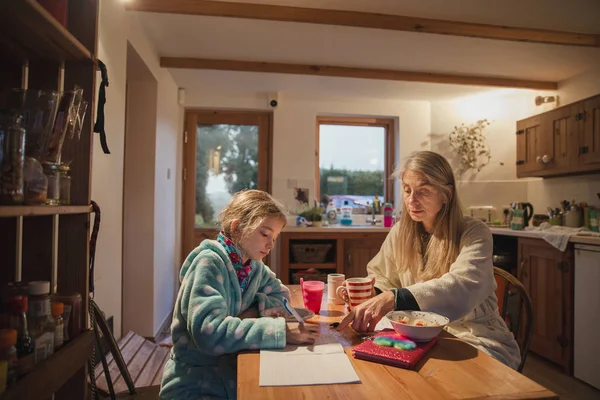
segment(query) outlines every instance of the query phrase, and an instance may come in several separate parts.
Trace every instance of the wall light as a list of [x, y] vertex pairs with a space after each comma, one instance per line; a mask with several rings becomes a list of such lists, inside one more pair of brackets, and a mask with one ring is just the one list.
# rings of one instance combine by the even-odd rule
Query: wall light
[[537, 96], [535, 99], [535, 105], [538, 106], [539, 106], [546, 103], [552, 103], [556, 102], [556, 105], [558, 105], [558, 96]]

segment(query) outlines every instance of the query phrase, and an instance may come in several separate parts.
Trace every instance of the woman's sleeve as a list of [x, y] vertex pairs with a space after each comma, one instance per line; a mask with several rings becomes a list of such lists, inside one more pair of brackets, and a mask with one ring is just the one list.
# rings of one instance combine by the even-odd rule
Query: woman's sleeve
[[283, 306], [283, 299], [286, 298], [291, 302], [290, 292], [288, 288], [282, 284], [282, 282], [277, 278], [275, 273], [269, 269], [266, 265], [262, 264], [263, 268], [260, 275], [260, 281], [258, 290], [255, 297], [259, 314], [265, 309]]
[[461, 250], [456, 260], [451, 266], [449, 272], [438, 278], [407, 286], [422, 310], [435, 312], [447, 317], [452, 321], [462, 318], [472, 311], [488, 297], [493, 292], [495, 283], [492, 262], [493, 240], [490, 229], [482, 223], [472, 223], [463, 234], [461, 242]]
[[226, 290], [223, 284], [227, 270], [221, 259], [210, 252], [206, 251], [199, 254], [195, 259], [186, 278], [185, 286], [182, 302], [182, 313], [187, 316], [187, 328], [193, 340], [198, 348], [206, 353], [213, 354], [233, 353], [245, 349], [276, 349], [285, 347], [286, 341], [285, 318], [250, 318], [242, 320], [227, 314]]
[[395, 256], [395, 247], [398, 245], [396, 239], [399, 227], [399, 224], [395, 224], [386, 237], [379, 251], [371, 261], [367, 265], [367, 273], [369, 277], [375, 277], [375, 283], [374, 285], [376, 290], [383, 291], [401, 287], [400, 279], [393, 279], [393, 277], [398, 277]]

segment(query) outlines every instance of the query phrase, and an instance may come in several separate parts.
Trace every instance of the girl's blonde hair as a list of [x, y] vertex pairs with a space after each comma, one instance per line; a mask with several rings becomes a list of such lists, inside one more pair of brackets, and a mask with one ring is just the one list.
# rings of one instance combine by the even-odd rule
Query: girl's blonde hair
[[[233, 198], [225, 208], [220, 213], [220, 221], [222, 229], [226, 236], [235, 241], [243, 239], [256, 230], [267, 217], [273, 217], [280, 218], [284, 223], [284, 227], [287, 222], [286, 218], [287, 214], [282, 204], [272, 197], [269, 193], [259, 190], [244, 190], [235, 194]], [[235, 220], [239, 220], [239, 224], [236, 228], [236, 233], [232, 232], [232, 225]]]
[[463, 215], [461, 205], [456, 190], [455, 176], [449, 163], [443, 156], [431, 151], [420, 151], [412, 154], [406, 161], [403, 167], [395, 172], [394, 176], [401, 180], [406, 172], [410, 171], [422, 174], [427, 182], [434, 187], [443, 198], [443, 205], [437, 216], [429, 241], [424, 239], [427, 235], [421, 222], [413, 221], [406, 209], [401, 214], [398, 238], [400, 242], [398, 261], [399, 272], [410, 271], [417, 281], [426, 281], [430, 279], [437, 278], [448, 272], [452, 263], [456, 260], [460, 250], [460, 239], [463, 227]]

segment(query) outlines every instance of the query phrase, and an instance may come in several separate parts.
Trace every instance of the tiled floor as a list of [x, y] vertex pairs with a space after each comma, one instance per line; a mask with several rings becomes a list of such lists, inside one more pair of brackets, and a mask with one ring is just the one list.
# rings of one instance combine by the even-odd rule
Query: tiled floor
[[600, 391], [585, 383], [575, 378], [566, 376], [559, 367], [534, 354], [529, 353], [525, 365], [523, 373], [528, 377], [543, 386], [559, 395], [561, 400], [600, 400]]

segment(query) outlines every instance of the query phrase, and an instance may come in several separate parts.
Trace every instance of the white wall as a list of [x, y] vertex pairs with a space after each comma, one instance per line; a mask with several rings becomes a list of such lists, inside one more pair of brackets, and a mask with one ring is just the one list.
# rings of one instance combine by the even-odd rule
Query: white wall
[[[568, 177], [552, 178], [532, 181], [528, 183], [528, 197], [530, 202], [541, 212], [548, 206], [554, 208], [559, 207], [559, 203], [563, 200], [570, 200], [575, 199], [578, 203], [583, 202], [600, 207], [600, 201], [596, 194], [600, 192], [600, 174], [585, 175]], [[596, 69], [559, 83], [559, 93], [561, 104], [568, 104], [596, 95], [600, 94], [600, 74], [599, 69]]]
[[553, 93], [522, 90], [505, 90], [462, 98], [444, 102], [434, 102], [431, 106], [432, 143], [431, 148], [453, 161], [453, 166], [457, 167], [454, 153], [448, 142], [448, 135], [454, 127], [463, 123], [468, 125], [485, 118], [493, 123], [485, 129], [492, 156], [490, 163], [479, 172], [465, 174], [460, 180], [458, 189], [464, 206], [494, 205], [501, 211], [501, 207], [513, 201], [528, 201], [533, 204], [535, 213], [545, 213], [547, 206], [558, 207], [560, 201], [566, 199], [600, 205], [596, 193], [600, 192], [600, 174], [542, 179], [516, 179], [516, 142], [515, 135], [516, 121], [537, 114], [550, 110], [553, 106], [549, 104], [535, 107], [534, 98], [538, 95], [559, 94], [560, 105], [568, 104], [600, 93], [600, 73], [589, 72], [559, 84], [559, 90]]
[[470, 170], [459, 177], [458, 192], [464, 206], [474, 206], [491, 205], [497, 207], [499, 214], [502, 207], [514, 201], [527, 201], [528, 181], [516, 179], [516, 150], [515, 121], [548, 110], [551, 105], [535, 106], [534, 99], [538, 94], [545, 95], [550, 94], [524, 90], [504, 89], [493, 92], [461, 98], [446, 102], [434, 102], [431, 106], [432, 130], [432, 150], [443, 154], [451, 163], [454, 169], [458, 171], [459, 163], [455, 151], [450, 147], [449, 136], [455, 127], [464, 124], [468, 126], [483, 118], [492, 123], [484, 129], [484, 133], [491, 151], [491, 161], [479, 172]]
[[[140, 307], [145, 308], [152, 321], [150, 331], [137, 333], [152, 337], [171, 311], [174, 300], [175, 280], [174, 266], [180, 262], [176, 245], [180, 235], [178, 226], [179, 198], [175, 182], [180, 178], [178, 164], [181, 152], [179, 148], [181, 127], [181, 110], [177, 103], [177, 86], [168, 72], [160, 68], [158, 56], [139, 24], [135, 15], [126, 12], [121, 0], [103, 0], [100, 5], [98, 56], [107, 66], [110, 84], [107, 90], [107, 101], [105, 109], [107, 138], [111, 154], [105, 156], [96, 140], [94, 147], [92, 178], [92, 197], [102, 209], [102, 223], [96, 253], [96, 300], [106, 315], [114, 317], [114, 331], [117, 338], [121, 336], [122, 300], [123, 182], [127, 41], [134, 47], [158, 83], [158, 93], [156, 127], [156, 136], [149, 140], [155, 140], [156, 150], [154, 201], [153, 215], [147, 216], [152, 220], [155, 233], [153, 246], [154, 258], [154, 284], [153, 301], [149, 304], [138, 301]], [[170, 168], [170, 178], [166, 177]]]

